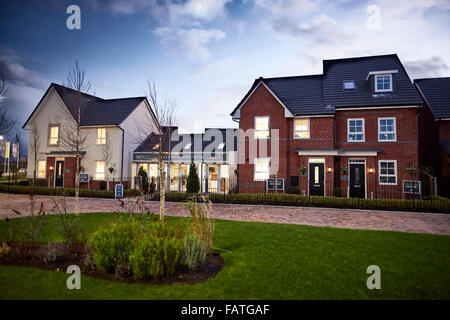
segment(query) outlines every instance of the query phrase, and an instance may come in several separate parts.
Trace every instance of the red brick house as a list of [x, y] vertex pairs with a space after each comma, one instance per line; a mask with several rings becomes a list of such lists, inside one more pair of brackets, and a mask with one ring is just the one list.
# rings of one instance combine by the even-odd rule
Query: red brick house
[[421, 166], [431, 174], [438, 178], [438, 194], [449, 197], [450, 193], [450, 77], [444, 78], [427, 78], [414, 80], [417, 89], [423, 101], [423, 107], [420, 112], [419, 117], [419, 147], [420, 153], [419, 158]]
[[[410, 196], [403, 192], [403, 181], [414, 179], [407, 172], [407, 168], [419, 169], [418, 130], [418, 114], [422, 101], [397, 55], [387, 55], [329, 60], [323, 60], [323, 74], [315, 75], [256, 79], [248, 92], [230, 115], [239, 123], [241, 134], [239, 141], [238, 183], [240, 192], [265, 192], [266, 179], [275, 177], [284, 179], [285, 185], [283, 192], [298, 190], [299, 194], [329, 196], [340, 191], [343, 196], [366, 198], [378, 198], [389, 197], [400, 198]], [[256, 151], [251, 151], [251, 144], [257, 144]]]

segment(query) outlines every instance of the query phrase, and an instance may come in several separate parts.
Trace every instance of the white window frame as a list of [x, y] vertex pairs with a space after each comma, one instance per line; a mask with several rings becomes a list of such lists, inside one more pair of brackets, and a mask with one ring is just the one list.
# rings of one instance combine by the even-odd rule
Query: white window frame
[[[106, 143], [107, 135], [106, 128], [97, 128], [97, 135], [96, 144], [99, 145], [105, 145]], [[101, 133], [103, 129], [104, 131], [104, 137], [100, 135], [100, 131]]]
[[[268, 179], [270, 176], [270, 158], [268, 157], [262, 157], [260, 158], [254, 158], [254, 176], [253, 180], [256, 181], [262, 181], [266, 180], [266, 179], [256, 179], [256, 172], [257, 174], [256, 167], [256, 161], [259, 160], [267, 160], [268, 165], [267, 178]], [[265, 173], [263, 172], [257, 172], [260, 173]]]
[[[255, 116], [254, 119], [254, 138], [257, 139], [262, 140], [269, 139], [270, 137], [270, 116]], [[265, 130], [257, 130], [256, 127], [256, 120], [259, 118], [267, 118], [268, 120], [268, 129], [267, 127], [268, 136], [266, 137], [257, 137], [257, 132], [267, 131]]]
[[[105, 180], [105, 177], [106, 165], [105, 161], [101, 160], [97, 160], [99, 161], [95, 161], [95, 180]], [[97, 171], [98, 169], [98, 164], [99, 162], [103, 162], [103, 166], [104, 170], [102, 173]], [[99, 174], [103, 175], [103, 178], [99, 178], [98, 175], [101, 175]]]
[[[398, 177], [397, 164], [397, 160], [379, 160], [378, 163], [378, 181], [379, 185], [397, 185], [398, 183]], [[394, 175], [386, 174], [381, 175], [381, 163], [384, 162], [394, 162], [395, 181], [396, 181], [395, 183], [381, 182], [380, 179], [381, 176], [387, 176], [387, 177], [392, 176]]]
[[[293, 122], [293, 138], [296, 139], [305, 140], [310, 139], [310, 118], [295, 118]], [[298, 120], [307, 120], [308, 128], [307, 126], [307, 131], [297, 130], [295, 130], [296, 124], [295, 126], [295, 122]], [[308, 138], [296, 137], [295, 133], [298, 132], [308, 132]]]
[[[38, 170], [37, 174], [37, 178], [44, 178], [45, 180], [46, 176], [46, 160], [36, 160], [38, 161], [37, 168]], [[43, 176], [39, 174], [43, 171], [40, 171], [39, 163], [40, 163], [43, 162], [44, 164]]]
[[[396, 126], [396, 117], [382, 117], [378, 118], [378, 134], [377, 132], [378, 138], [378, 142], [393, 142], [397, 141]], [[386, 134], [393, 133], [394, 133], [394, 139], [392, 140], [387, 139], [385, 140], [380, 140], [380, 120], [393, 120], [394, 122], [394, 131], [392, 132], [386, 132]]]
[[[365, 119], [363, 118], [348, 118], [347, 121], [347, 142], [353, 143], [364, 142], [365, 142]], [[356, 121], [358, 120], [362, 120], [362, 133], [361, 133], [363, 137], [362, 140], [350, 140], [349, 137], [350, 134], [361, 134], [358, 132], [350, 133], [350, 121]]]
[[[374, 80], [375, 92], [391, 92], [393, 91], [392, 74], [379, 74], [374, 76]], [[388, 76], [390, 80], [390, 85], [389, 89], [378, 89], [377, 84], [377, 78], [381, 77], [385, 77]]]

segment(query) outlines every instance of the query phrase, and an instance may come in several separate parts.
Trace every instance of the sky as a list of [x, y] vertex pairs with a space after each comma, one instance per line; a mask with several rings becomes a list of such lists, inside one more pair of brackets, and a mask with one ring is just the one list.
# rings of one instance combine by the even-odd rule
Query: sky
[[[229, 115], [248, 90], [256, 78], [316, 74], [322, 73], [322, 60], [360, 56], [397, 53], [412, 79], [427, 77], [450, 76], [450, 0], [375, 0], [369, 1], [337, 0], [183, 0], [109, 0], [61, 1], [57, 0], [11, 1], [0, 0], [0, 70], [5, 75], [9, 89], [6, 97], [1, 100], [21, 126], [38, 103], [51, 82], [63, 83], [76, 59], [92, 84], [91, 93], [103, 98], [143, 96], [147, 81], [155, 82], [159, 97], [177, 102], [177, 123], [181, 129], [198, 132], [205, 128], [226, 127], [238, 127]], [[66, 22], [71, 14], [66, 12], [68, 5], [77, 4], [80, 9], [80, 29], [68, 29]]]

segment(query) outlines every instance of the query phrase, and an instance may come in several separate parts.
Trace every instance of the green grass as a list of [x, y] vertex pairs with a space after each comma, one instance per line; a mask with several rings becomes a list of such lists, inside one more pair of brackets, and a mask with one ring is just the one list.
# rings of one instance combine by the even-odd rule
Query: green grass
[[[222, 253], [226, 263], [224, 269], [213, 279], [194, 285], [153, 285], [117, 283], [82, 276], [81, 290], [68, 290], [65, 285], [68, 275], [63, 272], [51, 272], [33, 268], [0, 266], [0, 299], [7, 299], [450, 299], [450, 237], [446, 236], [377, 231], [368, 231], [292, 225], [216, 220], [215, 246], [229, 251]], [[89, 233], [113, 218], [112, 214], [102, 213], [82, 214], [83, 225]], [[368, 290], [366, 286], [366, 267], [374, 264], [381, 268], [381, 290]], [[40, 241], [59, 240], [55, 217], [49, 217]], [[169, 221], [189, 222], [186, 218], [168, 218]], [[0, 230], [5, 228], [5, 222], [1, 221]]]

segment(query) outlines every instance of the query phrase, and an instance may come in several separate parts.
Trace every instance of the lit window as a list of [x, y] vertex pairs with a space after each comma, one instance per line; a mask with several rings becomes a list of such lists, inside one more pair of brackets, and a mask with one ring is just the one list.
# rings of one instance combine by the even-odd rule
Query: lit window
[[49, 131], [49, 139], [48, 144], [51, 145], [58, 145], [59, 139], [59, 125], [55, 126], [50, 126]]
[[343, 86], [344, 90], [349, 90], [356, 89], [355, 81], [351, 80], [347, 80], [343, 82]]
[[38, 163], [38, 168], [37, 177], [40, 178], [45, 178], [46, 176], [46, 161], [44, 160], [39, 160]]
[[105, 178], [105, 162], [103, 161], [96, 161], [96, 166], [95, 179], [98, 180], [104, 180]]
[[220, 143], [218, 147], [218, 149], [223, 149], [225, 145], [224, 143]]
[[295, 119], [294, 122], [294, 138], [305, 139], [309, 139], [310, 137], [309, 119]]
[[376, 75], [375, 78], [375, 92], [383, 92], [392, 91], [392, 75]]
[[188, 149], [190, 149], [192, 144], [190, 143], [189, 143], [183, 148], [187, 150]]
[[269, 137], [269, 117], [255, 117], [255, 139], [268, 139]]
[[396, 185], [397, 183], [397, 177], [396, 173], [397, 169], [397, 165], [396, 160], [380, 160], [379, 163], [379, 183], [382, 184], [389, 184]]
[[348, 142], [363, 142], [364, 140], [364, 119], [348, 119]]
[[106, 142], [106, 128], [98, 128], [97, 131], [97, 144], [105, 144]]
[[156, 144], [153, 148], [154, 150], [158, 149], [160, 145], [158, 144]]
[[260, 180], [265, 180], [269, 178], [269, 166], [270, 158], [255, 158], [254, 165], [254, 179], [255, 181]]
[[395, 118], [378, 118], [378, 141], [396, 141], [396, 127]]

